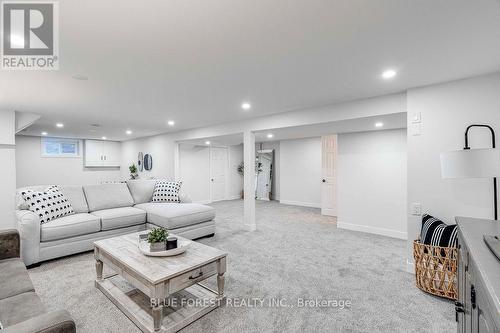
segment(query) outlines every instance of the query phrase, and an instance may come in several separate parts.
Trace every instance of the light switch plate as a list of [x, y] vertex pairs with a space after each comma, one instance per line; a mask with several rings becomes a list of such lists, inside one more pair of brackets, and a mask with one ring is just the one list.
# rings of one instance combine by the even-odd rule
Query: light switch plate
[[421, 203], [412, 203], [411, 208], [411, 215], [417, 216], [421, 216], [422, 214], [422, 208]]

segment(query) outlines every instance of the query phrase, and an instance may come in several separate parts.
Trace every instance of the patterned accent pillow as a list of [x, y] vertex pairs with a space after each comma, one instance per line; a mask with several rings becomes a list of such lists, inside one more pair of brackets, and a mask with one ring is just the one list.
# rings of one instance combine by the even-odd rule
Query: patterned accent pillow
[[69, 201], [59, 189], [56, 185], [52, 185], [41, 192], [37, 191], [27, 190], [20, 193], [29, 206], [29, 210], [38, 215], [41, 224], [43, 224], [58, 218], [75, 213]]
[[447, 247], [457, 247], [458, 241], [457, 237], [458, 231], [458, 225], [448, 225], [436, 218], [425, 213], [422, 218], [421, 243], [430, 245], [434, 246]]
[[182, 183], [181, 181], [173, 182], [168, 181], [164, 180], [158, 180], [155, 184], [153, 195], [151, 202], [165, 202], [178, 203], [180, 202], [179, 193]]

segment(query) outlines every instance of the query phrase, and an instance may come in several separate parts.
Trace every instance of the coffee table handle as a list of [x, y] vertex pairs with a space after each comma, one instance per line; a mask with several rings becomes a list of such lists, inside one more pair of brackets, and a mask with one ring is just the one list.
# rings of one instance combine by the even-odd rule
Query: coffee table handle
[[202, 276], [204, 274], [202, 273], [204, 272], [200, 271], [197, 276], [190, 276], [189, 279], [196, 279]]

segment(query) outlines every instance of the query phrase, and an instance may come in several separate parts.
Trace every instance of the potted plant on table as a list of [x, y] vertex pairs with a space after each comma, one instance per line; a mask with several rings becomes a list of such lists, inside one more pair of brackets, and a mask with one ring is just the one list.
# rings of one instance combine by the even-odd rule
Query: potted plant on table
[[149, 232], [147, 240], [150, 245], [150, 252], [165, 251], [166, 249], [166, 241], [169, 234], [168, 230], [164, 228], [158, 227], [159, 228], [154, 228]]

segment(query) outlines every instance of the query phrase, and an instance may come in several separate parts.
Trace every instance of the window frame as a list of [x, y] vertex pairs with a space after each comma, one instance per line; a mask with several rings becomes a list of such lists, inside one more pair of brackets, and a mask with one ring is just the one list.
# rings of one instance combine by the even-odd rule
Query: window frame
[[[82, 155], [82, 140], [78, 139], [63, 138], [47, 137], [41, 137], [40, 144], [40, 153], [41, 157], [58, 158], [80, 158]], [[61, 149], [62, 144], [74, 144], [76, 147], [76, 153], [62, 153], [62, 147]], [[46, 147], [46, 143], [57, 143], [59, 152], [54, 154], [50, 153], [47, 153]]]

